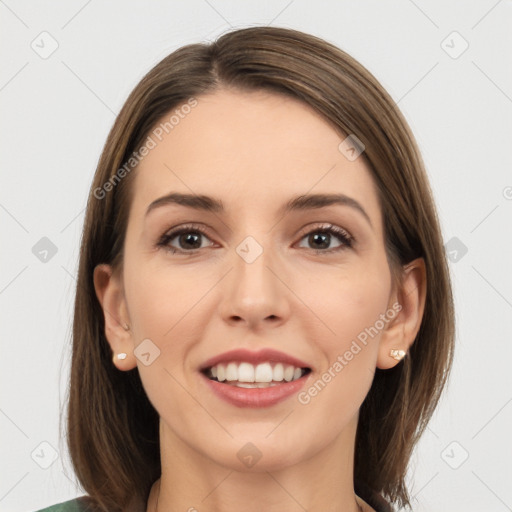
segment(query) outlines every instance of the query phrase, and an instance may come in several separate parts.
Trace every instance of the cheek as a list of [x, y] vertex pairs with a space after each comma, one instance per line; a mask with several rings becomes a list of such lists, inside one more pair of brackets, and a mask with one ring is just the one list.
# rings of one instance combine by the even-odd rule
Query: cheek
[[[330, 421], [325, 433], [326, 437], [335, 436], [343, 425], [356, 415], [372, 384], [378, 354], [379, 342], [384, 326], [381, 315], [386, 315], [390, 288], [390, 276], [383, 268], [375, 267], [375, 271], [332, 274], [329, 282], [321, 280], [316, 293], [309, 292], [310, 304], [322, 320], [321, 332], [316, 322], [316, 335], [314, 339], [324, 357], [315, 377], [298, 396], [298, 402], [305, 408], [307, 418], [324, 417], [326, 411], [330, 411]], [[311, 419], [310, 428], [314, 428], [315, 420]], [[314, 335], [311, 328], [310, 335]]]
[[[388, 266], [375, 262], [373, 266], [369, 265], [352, 266], [323, 274], [317, 273], [314, 282], [303, 282], [304, 289], [303, 294], [310, 309], [321, 321], [322, 337], [331, 356], [341, 351], [348, 350], [353, 340], [359, 340], [362, 347], [366, 346], [363, 342], [376, 339], [381, 336], [376, 335], [374, 329], [375, 325], [382, 330], [380, 319], [382, 314], [386, 314], [390, 289], [390, 276]], [[372, 336], [367, 334], [371, 330]]]
[[[147, 336], [152, 335], [163, 340], [171, 337], [174, 331], [181, 326], [180, 319], [184, 318], [205, 293], [206, 277], [200, 275], [197, 271], [185, 270], [179, 265], [166, 264], [165, 258], [158, 256], [156, 255], [150, 260], [142, 255], [126, 262], [125, 291], [131, 317], [140, 330], [140, 334]], [[205, 286], [200, 284], [205, 282]]]
[[196, 286], [200, 279], [192, 281], [192, 287], [188, 278], [178, 267], [172, 269], [168, 266], [157, 266], [150, 261], [134, 260], [126, 263], [125, 293], [133, 326], [135, 351], [142, 340], [150, 340], [148, 352], [157, 354], [152, 363], [146, 366], [140, 359], [137, 364], [143, 386], [149, 399], [157, 411], [164, 411], [170, 418], [179, 417], [184, 405], [189, 403], [190, 397], [183, 389], [188, 353], [202, 330], [200, 313], [201, 309], [200, 299], [205, 292], [202, 286]]
[[[133, 345], [137, 346], [142, 340], [149, 339], [157, 348], [158, 357], [152, 365], [154, 372], [149, 372], [144, 365], [138, 364], [143, 379], [156, 379], [173, 380], [165, 372], [166, 370], [181, 381], [183, 375], [188, 373], [190, 361], [189, 353], [202, 337], [212, 317], [209, 303], [205, 295], [217, 281], [210, 269], [206, 269], [200, 265], [187, 267], [168, 264], [162, 256], [149, 261], [141, 256], [126, 262], [125, 291], [135, 338]], [[157, 393], [161, 393], [157, 386], [153, 391]]]

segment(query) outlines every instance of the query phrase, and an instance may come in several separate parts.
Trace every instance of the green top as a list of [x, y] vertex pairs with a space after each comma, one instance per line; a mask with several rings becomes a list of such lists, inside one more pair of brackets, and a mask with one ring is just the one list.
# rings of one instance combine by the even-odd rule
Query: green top
[[83, 501], [79, 498], [69, 500], [40, 510], [35, 512], [82, 512], [86, 510], [85, 506], [83, 505]]
[[[380, 494], [374, 491], [365, 484], [358, 482], [356, 485], [357, 489], [356, 493], [359, 496], [377, 512], [395, 512], [395, 510], [387, 500]], [[87, 505], [89, 496], [82, 496], [77, 498], [50, 506], [46, 508], [36, 511], [37, 512], [87, 512], [91, 510]], [[140, 512], [145, 512], [146, 508], [145, 505], [141, 505]]]
[[[98, 507], [88, 494], [74, 499], [59, 503], [37, 511], [35, 512], [93, 512], [99, 510]], [[132, 512], [146, 512], [146, 503], [136, 504], [131, 503], [125, 510]]]

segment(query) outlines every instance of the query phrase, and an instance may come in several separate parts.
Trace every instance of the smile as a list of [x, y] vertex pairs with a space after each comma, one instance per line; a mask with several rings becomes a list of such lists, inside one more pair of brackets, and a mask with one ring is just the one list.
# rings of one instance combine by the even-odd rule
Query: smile
[[243, 388], [263, 388], [272, 387], [283, 383], [296, 381], [309, 372], [310, 368], [302, 368], [287, 364], [266, 362], [255, 365], [248, 362], [230, 362], [226, 364], [218, 364], [208, 368], [203, 372], [209, 379], [230, 385]]
[[303, 361], [286, 353], [269, 348], [255, 352], [244, 349], [236, 349], [213, 357], [204, 362], [199, 369], [199, 375], [207, 387], [207, 393], [211, 393], [221, 400], [237, 407], [251, 407], [256, 408], [269, 407], [287, 399], [296, 394], [301, 390], [312, 375], [313, 368]]

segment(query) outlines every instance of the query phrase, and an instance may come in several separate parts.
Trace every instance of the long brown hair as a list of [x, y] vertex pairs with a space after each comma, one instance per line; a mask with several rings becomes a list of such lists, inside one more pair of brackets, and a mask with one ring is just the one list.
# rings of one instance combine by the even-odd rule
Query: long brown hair
[[191, 44], [174, 51], [149, 71], [128, 97], [109, 134], [96, 171], [88, 200], [82, 238], [74, 314], [71, 371], [67, 425], [68, 446], [76, 475], [96, 510], [124, 511], [130, 502], [146, 503], [151, 486], [161, 473], [159, 446], [159, 416], [145, 395], [137, 369], [122, 373], [112, 363], [112, 353], [104, 332], [104, 316], [94, 291], [93, 272], [96, 265], [107, 262], [117, 268], [122, 265], [124, 240], [136, 166], [126, 167], [161, 117], [196, 97], [224, 87], [245, 91], [263, 89], [291, 96], [309, 105], [326, 119], [341, 134], [354, 134], [366, 146], [362, 156], [370, 167], [379, 195], [388, 260], [394, 283], [400, 283], [401, 267], [416, 258], [424, 258], [428, 283], [424, 314], [419, 332], [405, 359], [389, 370], [377, 370], [370, 390], [360, 409], [355, 449], [354, 481], [370, 488], [402, 507], [411, 505], [405, 479], [410, 457], [438, 402], [452, 365], [455, 325], [451, 283], [435, 206], [422, 159], [408, 124], [392, 99], [371, 73], [349, 55], [329, 42], [295, 30], [262, 26], [231, 31], [209, 44]]

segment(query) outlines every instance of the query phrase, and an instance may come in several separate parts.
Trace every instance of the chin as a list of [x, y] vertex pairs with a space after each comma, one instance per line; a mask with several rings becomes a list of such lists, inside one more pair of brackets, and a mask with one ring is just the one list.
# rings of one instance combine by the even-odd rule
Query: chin
[[251, 473], [268, 472], [278, 471], [294, 465], [312, 456], [302, 451], [306, 445], [311, 450], [313, 444], [304, 439], [297, 439], [295, 443], [289, 438], [285, 444], [282, 438], [269, 439], [268, 434], [270, 430], [266, 429], [264, 434], [259, 432], [250, 435], [246, 432], [242, 439], [230, 440], [229, 444], [221, 452], [218, 448], [214, 453], [207, 449], [208, 457], [216, 463], [234, 471]]

